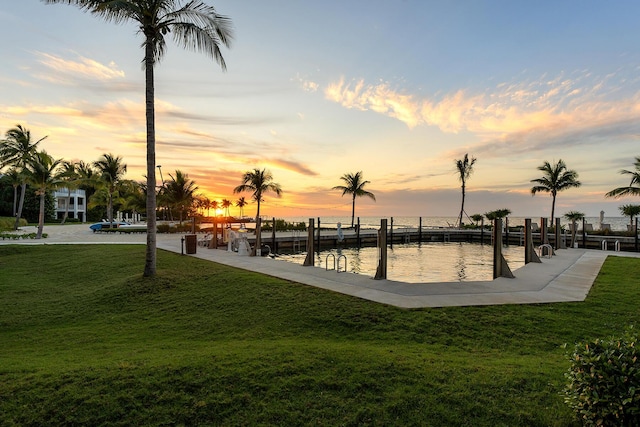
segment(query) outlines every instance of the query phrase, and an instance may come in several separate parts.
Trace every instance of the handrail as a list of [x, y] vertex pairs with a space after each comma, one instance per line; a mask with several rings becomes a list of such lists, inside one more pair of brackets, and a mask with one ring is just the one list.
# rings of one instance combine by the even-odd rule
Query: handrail
[[330, 253], [326, 256], [325, 263], [325, 270], [328, 271], [329, 271], [329, 265], [328, 260], [330, 256], [333, 258], [333, 266], [332, 270], [335, 270], [336, 268], [336, 258], [334, 254]]
[[538, 245], [539, 255], [540, 257], [544, 256], [543, 251], [544, 253], [544, 249], [548, 249], [546, 250], [548, 251], [546, 256], [549, 258], [552, 258], [553, 252], [553, 247], [549, 244], [543, 244], [539, 246]]
[[340, 260], [343, 259], [344, 259], [344, 270], [342, 271], [346, 272], [347, 270], [347, 259], [345, 255], [344, 254], [340, 254], [337, 260], [337, 270], [338, 274], [341, 270], [340, 269]]

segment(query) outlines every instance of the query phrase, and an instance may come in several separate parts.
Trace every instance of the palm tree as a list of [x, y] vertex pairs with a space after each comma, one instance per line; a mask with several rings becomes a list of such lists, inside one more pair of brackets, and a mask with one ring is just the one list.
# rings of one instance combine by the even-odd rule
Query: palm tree
[[193, 204], [195, 191], [199, 188], [193, 180], [189, 179], [188, 175], [179, 170], [175, 170], [175, 177], [169, 173], [171, 180], [165, 184], [166, 194], [169, 201], [179, 213], [180, 224], [182, 224], [185, 214]]
[[533, 196], [538, 192], [547, 192], [551, 194], [552, 198], [551, 221], [553, 223], [555, 211], [555, 205], [557, 193], [566, 189], [575, 187], [576, 188], [581, 186], [581, 182], [577, 180], [579, 174], [574, 170], [568, 170], [566, 164], [560, 159], [555, 165], [551, 165], [547, 160], [537, 169], [543, 172], [543, 177], [530, 181], [537, 184], [530, 189]]
[[61, 224], [64, 224], [68, 216], [69, 207], [71, 196], [71, 190], [77, 188], [79, 184], [79, 176], [76, 170], [76, 163], [72, 161], [62, 161], [62, 169], [60, 175], [61, 180], [64, 181], [64, 186], [67, 191], [67, 195], [65, 198], [65, 208]]
[[585, 218], [585, 214], [581, 212], [575, 211], [569, 211], [563, 216], [567, 219], [571, 221], [572, 225], [571, 229], [572, 235], [572, 240], [571, 247], [575, 247], [576, 234], [577, 224], [576, 226], [577, 221], [581, 220]]
[[107, 205], [107, 214], [109, 223], [113, 222], [113, 200], [114, 196], [118, 190], [120, 182], [122, 181], [127, 169], [127, 165], [121, 162], [124, 160], [119, 156], [115, 156], [112, 154], [104, 154], [101, 158], [93, 163], [100, 175], [102, 183], [108, 194]]
[[455, 161], [456, 167], [458, 174], [458, 178], [461, 182], [462, 197], [461, 208], [460, 213], [458, 219], [458, 227], [461, 228], [463, 227], [463, 216], [465, 212], [464, 207], [466, 191], [466, 182], [469, 178], [473, 171], [473, 166], [477, 159], [473, 157], [470, 161], [467, 154], [465, 154], [463, 159], [459, 159]]
[[221, 205], [224, 210], [225, 208], [225, 216], [228, 217], [230, 216], [230, 212], [229, 210], [232, 205], [232, 203], [231, 201], [227, 199], [223, 199]]
[[634, 217], [640, 215], [640, 205], [628, 204], [619, 207], [620, 211], [624, 216], [628, 216], [630, 219], [629, 231], [633, 228], [633, 221]]
[[23, 181], [23, 177], [17, 169], [12, 168], [4, 175], [8, 177], [8, 182], [12, 185], [14, 194], [13, 195], [13, 200], [12, 215], [15, 217], [17, 214], [17, 203], [18, 187], [20, 187]]
[[511, 213], [510, 209], [504, 208], [500, 209], [499, 209], [485, 213], [484, 216], [490, 221], [492, 221], [496, 219], [501, 219], [511, 214]]
[[[220, 45], [230, 46], [232, 32], [230, 19], [217, 13], [214, 8], [198, 0], [192, 0], [185, 2], [181, 0], [123, 0], [117, 1], [95, 0], [44, 0], [47, 4], [64, 3], [77, 6], [84, 11], [88, 11], [108, 21], [112, 21], [116, 23], [133, 22], [139, 25], [140, 33], [144, 35], [144, 55], [147, 141], [147, 189], [156, 189], [155, 171], [156, 167], [155, 148], [154, 65], [162, 59], [166, 50], [165, 35], [172, 34], [175, 42], [183, 47], [203, 52], [215, 59], [222, 69], [226, 71], [226, 65], [220, 49]], [[147, 210], [147, 241], [144, 276], [155, 276], [156, 270], [156, 191], [148, 191]]]
[[256, 224], [260, 215], [260, 208], [264, 193], [271, 191], [275, 193], [277, 197], [281, 197], [282, 191], [280, 184], [274, 183], [272, 173], [266, 170], [253, 169], [252, 171], [245, 172], [242, 178], [242, 184], [234, 188], [233, 193], [252, 192], [252, 199], [257, 202], [256, 220]]
[[609, 197], [618, 198], [625, 196], [640, 196], [640, 156], [635, 158], [634, 167], [635, 165], [635, 171], [625, 170], [620, 170], [620, 174], [627, 175], [631, 175], [631, 180], [629, 186], [623, 187], [619, 187], [605, 194], [605, 197]]
[[363, 173], [361, 171], [354, 174], [350, 173], [345, 174], [339, 179], [343, 180], [346, 185], [335, 186], [331, 189], [342, 191], [342, 197], [346, 194], [352, 194], [352, 204], [351, 227], [354, 227], [355, 209], [355, 203], [356, 197], [366, 196], [376, 201], [375, 195], [363, 188], [371, 181], [363, 181]]
[[45, 197], [48, 191], [58, 188], [63, 184], [59, 169], [62, 159], [55, 160], [44, 151], [36, 153], [29, 161], [26, 166], [27, 181], [36, 187], [36, 195], [40, 196], [39, 214], [38, 231], [37, 229], [36, 239], [41, 239], [44, 224], [45, 208]]
[[[6, 139], [1, 141], [0, 152], [0, 163], [3, 167], [9, 165], [16, 169], [18, 173], [22, 174], [26, 169], [28, 162], [36, 155], [38, 144], [48, 137], [46, 136], [36, 141], [32, 141], [30, 131], [20, 125], [16, 125], [16, 127], [11, 129], [6, 132]], [[23, 209], [27, 183], [24, 175], [21, 184], [21, 189], [20, 198], [16, 215], [14, 226], [14, 230], [18, 229], [19, 222]]]
[[127, 210], [131, 210], [132, 214], [136, 214], [145, 212], [146, 208], [147, 195], [146, 186], [146, 182], [139, 182], [131, 180], [124, 180], [122, 184], [124, 195], [123, 207]]
[[239, 217], [242, 218], [244, 217], [244, 206], [248, 205], [247, 204], [247, 202], [244, 197], [240, 197], [236, 202], [236, 207], [239, 207]]
[[470, 218], [474, 221], [476, 226], [478, 226], [478, 222], [479, 222], [483, 219], [483, 215], [481, 214], [472, 214]]

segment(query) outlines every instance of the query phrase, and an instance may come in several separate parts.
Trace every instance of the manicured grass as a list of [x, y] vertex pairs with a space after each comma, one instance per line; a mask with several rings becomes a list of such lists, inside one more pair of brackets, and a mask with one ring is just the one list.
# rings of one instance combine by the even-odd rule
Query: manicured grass
[[572, 415], [563, 402], [564, 374], [569, 366], [562, 345], [593, 337], [617, 335], [640, 319], [640, 260], [609, 257], [585, 303], [402, 310], [196, 259], [159, 251], [157, 278], [143, 279], [144, 246], [57, 245], [53, 246], [11, 246], [0, 246], [0, 425], [299, 425], [572, 426]]

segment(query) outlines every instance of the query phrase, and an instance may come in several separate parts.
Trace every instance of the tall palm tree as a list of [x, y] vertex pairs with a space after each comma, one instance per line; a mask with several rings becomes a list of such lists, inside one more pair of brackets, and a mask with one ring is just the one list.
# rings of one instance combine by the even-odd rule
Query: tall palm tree
[[364, 181], [362, 171], [355, 173], [346, 173], [340, 178], [346, 185], [335, 186], [331, 189], [342, 191], [342, 197], [346, 194], [352, 194], [352, 204], [351, 227], [354, 227], [355, 209], [355, 203], [356, 197], [366, 196], [376, 201], [375, 195], [363, 188], [371, 181]]
[[104, 154], [101, 158], [93, 163], [94, 167], [98, 170], [103, 184], [108, 194], [107, 205], [107, 214], [109, 223], [113, 222], [113, 202], [114, 196], [119, 189], [119, 185], [123, 179], [127, 169], [127, 165], [123, 163], [122, 157], [111, 154]]
[[[48, 137], [46, 136], [36, 141], [33, 141], [29, 130], [17, 124], [16, 127], [8, 130], [5, 139], [1, 141], [0, 152], [0, 164], [3, 166], [10, 166], [16, 169], [20, 174], [25, 171], [28, 163], [36, 153], [38, 144]], [[23, 178], [21, 184], [21, 190], [19, 203], [14, 225], [14, 230], [18, 229], [19, 222], [23, 209], [27, 183], [25, 178], [22, 174]]]
[[551, 165], [547, 160], [542, 165], [538, 167], [538, 170], [543, 172], [543, 177], [531, 180], [530, 182], [537, 184], [531, 188], [532, 196], [539, 192], [547, 192], [552, 195], [551, 224], [554, 220], [556, 196], [558, 192], [571, 188], [576, 188], [581, 186], [581, 182], [577, 180], [579, 174], [574, 170], [569, 170], [561, 158], [555, 165]]
[[245, 197], [241, 197], [236, 201], [236, 205], [235, 206], [239, 208], [239, 217], [242, 218], [244, 217], [244, 206], [248, 205], [247, 204], [247, 200], [246, 202]]
[[605, 194], [605, 197], [609, 197], [618, 198], [625, 196], [640, 196], [640, 156], [635, 158], [634, 167], [635, 165], [635, 171], [625, 170], [626, 169], [620, 170], [620, 174], [627, 175], [631, 175], [631, 180], [629, 186], [623, 187], [619, 187]]
[[45, 211], [45, 199], [47, 192], [60, 187], [63, 183], [60, 174], [59, 167], [62, 162], [62, 159], [55, 160], [44, 151], [36, 153], [29, 161], [26, 166], [27, 181], [36, 187], [36, 195], [40, 195], [38, 230], [37, 229], [36, 239], [41, 239], [43, 230]]
[[260, 215], [260, 208], [264, 193], [271, 191], [275, 193], [277, 197], [280, 197], [282, 193], [281, 185], [273, 182], [273, 177], [271, 172], [266, 170], [253, 169], [252, 171], [245, 172], [242, 178], [242, 184], [234, 188], [233, 193], [252, 192], [252, 199], [257, 202], [256, 221], [257, 222]]
[[459, 159], [455, 160], [456, 168], [458, 174], [458, 178], [461, 183], [462, 197], [461, 208], [460, 213], [458, 219], [458, 227], [461, 228], [463, 227], [463, 215], [465, 214], [464, 207], [466, 191], [466, 183], [473, 171], [473, 167], [477, 159], [473, 158], [469, 159], [467, 152], [463, 159]]
[[[47, 3], [64, 3], [76, 6], [114, 23], [133, 22], [139, 25], [140, 33], [144, 35], [144, 54], [147, 143], [147, 189], [156, 189], [155, 168], [156, 170], [155, 148], [154, 65], [162, 59], [166, 50], [165, 35], [172, 34], [175, 42], [183, 47], [203, 52], [215, 59], [222, 69], [226, 71], [226, 65], [220, 49], [221, 45], [229, 47], [232, 37], [231, 22], [229, 18], [218, 14], [214, 8], [198, 0], [122, 0], [118, 1], [96, 0], [43, 0]], [[155, 276], [156, 269], [156, 191], [148, 191], [147, 210], [147, 243], [144, 276]]]
[[188, 175], [179, 170], [175, 170], [175, 177], [170, 174], [170, 180], [165, 184], [166, 194], [169, 201], [179, 213], [180, 224], [182, 224], [185, 214], [193, 204], [195, 192], [198, 188], [196, 184], [193, 180], [189, 179]]

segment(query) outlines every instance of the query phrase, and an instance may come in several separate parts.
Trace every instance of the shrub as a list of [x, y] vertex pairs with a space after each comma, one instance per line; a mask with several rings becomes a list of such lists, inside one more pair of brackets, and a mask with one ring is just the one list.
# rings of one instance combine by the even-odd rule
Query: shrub
[[[305, 222], [301, 222], [297, 223], [287, 222], [282, 219], [276, 219], [276, 231], [289, 231], [296, 230], [305, 231], [307, 227]], [[264, 222], [261, 227], [262, 231], [272, 231], [272, 222]]]
[[623, 338], [596, 339], [590, 342], [576, 344], [574, 351], [570, 355], [571, 366], [566, 376], [569, 381], [565, 393], [565, 401], [574, 412], [583, 425], [590, 426], [637, 426], [640, 419], [640, 354], [637, 347], [638, 334], [630, 328]]

